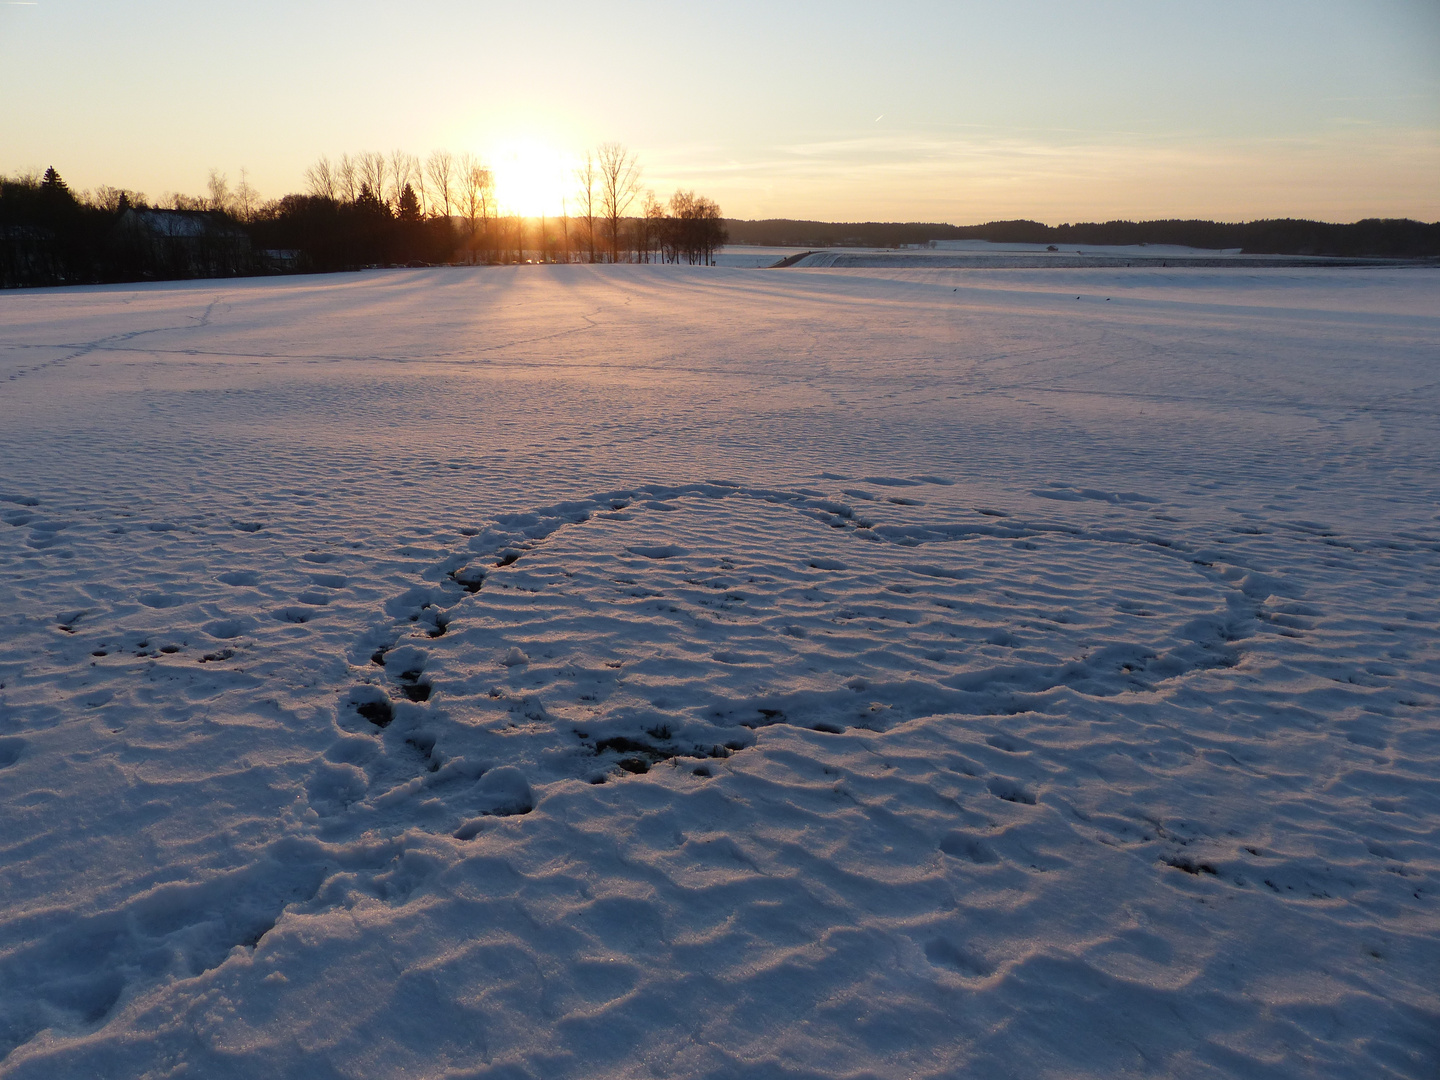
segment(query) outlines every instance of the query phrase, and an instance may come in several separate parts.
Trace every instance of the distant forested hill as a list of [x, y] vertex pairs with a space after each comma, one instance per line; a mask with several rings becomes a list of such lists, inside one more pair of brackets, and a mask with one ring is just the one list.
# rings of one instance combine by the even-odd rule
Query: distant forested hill
[[1297, 219], [1261, 220], [1243, 223], [1225, 223], [1202, 220], [1115, 221], [1051, 226], [1028, 220], [1003, 221], [971, 226], [958, 226], [941, 223], [837, 223], [774, 219], [752, 221], [728, 220], [730, 243], [778, 246], [817, 247], [844, 246], [890, 247], [967, 239], [1006, 243], [1054, 244], [1058, 246], [1168, 244], [1210, 249], [1239, 249], [1254, 254], [1413, 258], [1440, 256], [1440, 223], [1426, 223], [1405, 219], [1367, 219], [1351, 224], [1335, 224]]

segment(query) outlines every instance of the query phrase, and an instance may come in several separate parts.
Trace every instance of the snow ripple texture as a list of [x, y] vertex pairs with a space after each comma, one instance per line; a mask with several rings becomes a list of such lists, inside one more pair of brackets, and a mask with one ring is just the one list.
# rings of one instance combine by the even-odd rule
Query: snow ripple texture
[[0, 1076], [1431, 1076], [1440, 1065], [1440, 916], [1440, 514], [1436, 379], [1440, 286], [1428, 270], [773, 271], [529, 266], [0, 295], [0, 905]]

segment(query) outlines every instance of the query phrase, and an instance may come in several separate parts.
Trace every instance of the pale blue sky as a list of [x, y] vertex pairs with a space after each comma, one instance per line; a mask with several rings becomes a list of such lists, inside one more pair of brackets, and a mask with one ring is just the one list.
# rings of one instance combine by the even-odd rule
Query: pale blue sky
[[1440, 0], [1107, 2], [673, 3], [252, 2], [244, 5], [40, 0], [0, 8], [0, 172], [54, 164], [78, 188], [105, 183], [144, 190], [200, 192], [211, 165], [236, 178], [242, 166], [266, 197], [301, 188], [304, 169], [319, 153], [444, 147], [501, 157], [528, 143], [571, 154], [602, 140], [620, 140], [640, 153], [648, 182], [664, 196], [678, 184], [710, 193], [730, 215], [972, 222], [1019, 215], [1048, 221], [1183, 215], [1234, 219], [1287, 214], [1346, 220], [1373, 215], [1440, 217]]

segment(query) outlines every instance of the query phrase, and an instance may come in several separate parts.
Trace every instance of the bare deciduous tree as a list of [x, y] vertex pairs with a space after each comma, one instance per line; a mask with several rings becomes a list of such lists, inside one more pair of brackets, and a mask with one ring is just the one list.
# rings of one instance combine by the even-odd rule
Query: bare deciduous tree
[[323, 156], [306, 171], [305, 177], [311, 193], [315, 197], [333, 200], [337, 199], [337, 179], [334, 168], [327, 157]]
[[614, 142], [600, 145], [597, 152], [601, 208], [606, 221], [612, 263], [620, 259], [620, 237], [621, 223], [639, 188], [640, 169], [635, 156], [622, 145]]
[[118, 212], [125, 207], [144, 208], [147, 204], [144, 194], [132, 190], [102, 185], [90, 196], [89, 204], [99, 209], [112, 213]]
[[259, 202], [258, 194], [248, 181], [248, 171], [242, 167], [240, 174], [240, 180], [234, 191], [232, 202], [234, 215], [242, 222], [248, 223], [254, 220]]
[[211, 167], [207, 183], [208, 195], [205, 208], [212, 211], [227, 211], [230, 206], [231, 198], [226, 175]]
[[460, 156], [457, 163], [459, 209], [467, 224], [468, 236], [467, 244], [473, 254], [479, 233], [488, 228], [494, 202], [494, 181], [492, 171], [477, 156], [467, 153]]
[[393, 194], [397, 211], [400, 197], [406, 187], [412, 185], [413, 177], [413, 157], [402, 150], [393, 150], [389, 156], [390, 189]]
[[682, 256], [691, 264], [712, 264], [715, 252], [725, 241], [727, 233], [719, 206], [710, 199], [685, 191], [676, 191], [670, 202], [670, 214], [665, 224], [664, 253], [667, 261], [678, 262]]
[[338, 193], [345, 202], [353, 204], [358, 197], [360, 184], [361, 183], [356, 163], [348, 153], [342, 155], [336, 170], [336, 182]]
[[448, 218], [453, 214], [456, 192], [456, 171], [454, 155], [448, 151], [438, 150], [431, 153], [425, 166], [430, 182], [430, 195], [433, 201], [433, 216]]
[[419, 200], [422, 216], [430, 217], [430, 191], [427, 183], [426, 170], [423, 163], [418, 156], [412, 154], [410, 158], [412, 169], [412, 184]]
[[382, 203], [388, 204], [393, 201], [389, 197], [387, 180], [389, 171], [384, 153], [366, 152], [358, 155], [358, 170], [361, 183], [369, 188], [373, 196]]
[[666, 216], [665, 205], [657, 199], [653, 189], [647, 189], [643, 202], [643, 216], [636, 222], [636, 249], [637, 261], [650, 262], [661, 242]]
[[577, 184], [577, 207], [578, 215], [585, 223], [585, 239], [588, 255], [587, 262], [595, 263], [596, 250], [594, 225], [596, 216], [598, 176], [592, 151], [587, 150], [583, 164], [576, 168], [575, 177]]

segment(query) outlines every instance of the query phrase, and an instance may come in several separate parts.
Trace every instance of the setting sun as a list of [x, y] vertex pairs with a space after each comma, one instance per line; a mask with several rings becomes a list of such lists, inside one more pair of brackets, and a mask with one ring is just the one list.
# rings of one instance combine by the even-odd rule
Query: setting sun
[[494, 173], [497, 202], [502, 213], [517, 213], [524, 216], [556, 215], [561, 212], [562, 201], [568, 192], [572, 165], [567, 157], [549, 146], [537, 143], [511, 144], [493, 155], [488, 162]]

